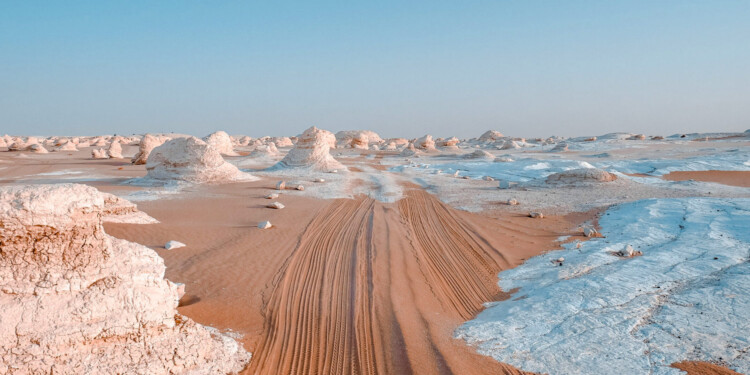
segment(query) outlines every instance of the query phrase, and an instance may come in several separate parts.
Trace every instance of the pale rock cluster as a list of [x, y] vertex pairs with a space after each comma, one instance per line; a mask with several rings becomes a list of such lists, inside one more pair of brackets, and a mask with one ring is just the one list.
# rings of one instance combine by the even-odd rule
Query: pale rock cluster
[[235, 156], [239, 155], [234, 151], [233, 143], [230, 137], [226, 132], [222, 131], [217, 131], [203, 138], [206, 143], [218, 151], [220, 154], [228, 156]]
[[163, 144], [170, 139], [170, 137], [164, 136], [158, 136], [150, 134], [145, 134], [140, 141], [139, 145], [139, 149], [131, 161], [133, 164], [140, 165], [146, 164], [150, 154], [153, 149]]

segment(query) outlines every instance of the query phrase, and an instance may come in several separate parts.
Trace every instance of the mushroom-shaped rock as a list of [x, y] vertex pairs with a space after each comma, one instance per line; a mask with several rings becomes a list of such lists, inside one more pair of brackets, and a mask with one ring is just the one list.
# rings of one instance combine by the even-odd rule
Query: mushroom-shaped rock
[[177, 138], [169, 141], [151, 151], [146, 167], [148, 178], [159, 180], [174, 180], [198, 183], [221, 182], [254, 179], [251, 175], [240, 171], [237, 167], [225, 161], [218, 151], [201, 140], [193, 137]]
[[222, 131], [217, 131], [203, 138], [206, 143], [218, 151], [221, 155], [234, 156], [238, 155], [234, 150], [232, 141], [230, 136], [226, 132]]
[[328, 171], [334, 169], [345, 170], [344, 166], [330, 155], [331, 146], [335, 147], [336, 138], [332, 133], [312, 126], [299, 136], [296, 144], [282, 160], [273, 167], [273, 169], [284, 168], [306, 168], [319, 171]]
[[101, 225], [105, 204], [102, 194], [92, 187], [72, 184], [55, 184], [0, 187], [0, 279], [2, 315], [0, 322], [0, 368], [21, 369], [23, 373], [105, 374], [122, 373], [228, 373], [242, 371], [251, 357], [233, 338], [198, 324], [176, 311], [181, 287], [164, 279], [165, 263], [153, 250], [139, 244], [109, 236]]

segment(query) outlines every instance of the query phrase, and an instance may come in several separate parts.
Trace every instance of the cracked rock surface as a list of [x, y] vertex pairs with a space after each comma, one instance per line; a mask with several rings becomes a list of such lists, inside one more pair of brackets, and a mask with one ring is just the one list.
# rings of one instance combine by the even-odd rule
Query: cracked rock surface
[[160, 374], [175, 373], [204, 374], [223, 374], [240, 371], [251, 357], [236, 341], [214, 329], [202, 326], [177, 313], [178, 285], [164, 278], [165, 267], [162, 259], [152, 250], [144, 246], [109, 236], [103, 231], [102, 220], [105, 215], [113, 215], [112, 198], [89, 186], [70, 184], [0, 187], [0, 366], [0, 373], [40, 373], [85, 374], [136, 373]]

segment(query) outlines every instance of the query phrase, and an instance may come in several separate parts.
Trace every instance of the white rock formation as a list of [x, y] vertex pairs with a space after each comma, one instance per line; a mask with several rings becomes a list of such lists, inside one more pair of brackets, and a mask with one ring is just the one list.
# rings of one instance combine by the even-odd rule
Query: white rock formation
[[108, 156], [111, 158], [116, 158], [120, 159], [123, 158], [122, 153], [122, 148], [120, 142], [116, 140], [113, 140], [109, 146], [107, 152]]
[[145, 134], [140, 141], [139, 147], [139, 151], [135, 155], [131, 161], [134, 164], [139, 165], [146, 164], [150, 154], [153, 149], [161, 145], [170, 139], [169, 137], [161, 136], [156, 136], [149, 134]]
[[284, 190], [286, 187], [286, 182], [284, 181], [279, 181], [278, 183], [277, 181], [276, 188], [278, 190]]
[[220, 154], [228, 156], [237, 156], [238, 154], [234, 151], [233, 144], [230, 136], [226, 132], [222, 131], [217, 131], [203, 138], [204, 141], [218, 151]]
[[430, 135], [426, 135], [420, 138], [419, 138], [414, 141], [414, 147], [418, 148], [419, 149], [427, 151], [431, 151], [435, 150], [435, 143], [432, 136]]
[[546, 179], [547, 184], [575, 184], [587, 182], [609, 182], [617, 180], [617, 176], [603, 170], [595, 168], [579, 168], [551, 174]]
[[223, 182], [239, 180], [251, 180], [252, 176], [241, 171], [235, 166], [225, 161], [218, 151], [201, 140], [193, 137], [176, 138], [161, 145], [152, 150], [146, 164], [147, 178], [159, 180], [177, 180], [198, 183]]
[[353, 130], [351, 131], [340, 131], [335, 134], [337, 147], [341, 148], [345, 148], [368, 149], [370, 144], [375, 144], [383, 142], [382, 138], [375, 132], [367, 130]]
[[486, 151], [482, 150], [475, 150], [474, 152], [466, 154], [462, 156], [465, 159], [477, 159], [491, 161], [495, 159], [494, 155]]
[[335, 145], [336, 138], [332, 133], [315, 127], [311, 127], [304, 132], [298, 139], [296, 144], [282, 160], [273, 167], [274, 169], [281, 168], [306, 168], [318, 171], [329, 171], [334, 169], [341, 170], [346, 170], [346, 167], [335, 159], [330, 154], [331, 145]]
[[416, 149], [412, 143], [409, 143], [406, 148], [405, 148], [400, 152], [399, 156], [406, 157], [412, 157], [417, 156], [420, 152]]
[[101, 148], [97, 149], [93, 149], [92, 152], [92, 158], [95, 159], [108, 159], [109, 157], [108, 153], [107, 152], [104, 148]]
[[222, 374], [239, 371], [248, 363], [250, 355], [233, 339], [213, 329], [199, 325], [177, 312], [179, 285], [164, 279], [165, 264], [153, 250], [141, 245], [112, 237], [104, 232], [101, 219], [105, 205], [103, 197], [95, 188], [82, 185], [58, 184], [46, 185], [0, 187], [0, 305], [2, 309], [0, 324], [0, 373], [40, 373], [83, 374], [138, 373], [165, 374], [169, 373]]
[[55, 151], [62, 152], [67, 152], [78, 151], [78, 148], [77, 148], [75, 143], [68, 141], [57, 148]]
[[40, 144], [36, 143], [28, 146], [28, 150], [33, 153], [43, 154], [47, 154], [49, 151], [43, 146]]
[[563, 142], [557, 144], [549, 151], [552, 152], [565, 152], [569, 150], [569, 147], [567, 143]]
[[271, 157], [279, 155], [279, 151], [274, 142], [270, 142], [266, 145], [262, 145], [264, 144], [259, 145], [251, 152], [250, 157], [254, 158], [263, 157]]
[[503, 138], [504, 136], [503, 134], [497, 131], [493, 130], [488, 130], [488, 131], [484, 133], [480, 136], [478, 140], [481, 142], [485, 143], [489, 143], [494, 142]]

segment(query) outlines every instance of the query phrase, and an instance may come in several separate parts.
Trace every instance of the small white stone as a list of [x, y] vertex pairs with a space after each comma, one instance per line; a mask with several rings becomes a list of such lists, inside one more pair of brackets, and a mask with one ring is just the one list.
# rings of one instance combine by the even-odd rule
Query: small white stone
[[544, 218], [544, 215], [542, 213], [538, 212], [530, 212], [529, 215], [529, 217], [534, 218]]
[[276, 189], [279, 190], [284, 190], [286, 187], [286, 182], [284, 181], [279, 181], [276, 185]]
[[595, 229], [591, 227], [585, 227], [583, 230], [584, 236], [589, 237], [597, 236], [596, 235], [598, 232]]
[[512, 199], [508, 199], [507, 202], [508, 205], [517, 205], [520, 203], [514, 198], [510, 198]]
[[177, 241], [171, 240], [172, 241], [168, 241], [165, 245], [165, 249], [170, 250], [179, 248], [184, 247], [187, 245], [183, 243]]
[[279, 202], [274, 202], [266, 206], [269, 208], [279, 209], [283, 209], [285, 206]]
[[303, 185], [297, 185], [295, 189], [299, 191], [304, 191], [304, 189], [305, 189]]
[[272, 223], [271, 225], [270, 221], [264, 221], [258, 224], [258, 226], [259, 229], [267, 229], [272, 227]]
[[631, 257], [635, 255], [635, 251], [634, 249], [631, 245], [627, 245], [624, 249], [620, 251], [620, 255], [626, 257]]
[[321, 178], [316, 178], [314, 181], [318, 183], [322, 183], [325, 182], [325, 179]]

